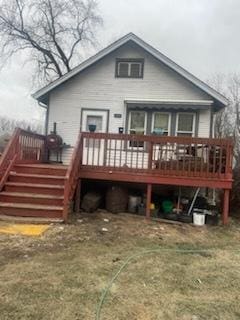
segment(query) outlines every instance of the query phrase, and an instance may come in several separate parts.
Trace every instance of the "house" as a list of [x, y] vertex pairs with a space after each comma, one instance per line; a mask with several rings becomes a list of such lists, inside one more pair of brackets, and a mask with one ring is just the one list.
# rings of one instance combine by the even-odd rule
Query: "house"
[[[228, 103], [226, 98], [135, 35], [130, 33], [110, 45], [85, 61], [68, 73], [35, 93], [33, 97], [46, 108], [46, 135], [54, 131], [62, 138], [61, 153], [62, 166], [54, 164], [38, 164], [44, 159], [46, 138], [32, 135], [26, 132], [15, 132], [15, 141], [20, 141], [20, 147], [16, 148], [18, 153], [10, 169], [6, 160], [7, 173], [1, 184], [0, 200], [9, 205], [8, 210], [0, 201], [0, 212], [13, 214], [12, 203], [18, 203], [19, 212], [32, 212], [36, 215], [50, 216], [67, 218], [69, 202], [76, 193], [76, 206], [79, 207], [81, 179], [93, 179], [113, 181], [138, 182], [147, 186], [147, 214], [149, 218], [152, 186], [154, 184], [224, 189], [223, 223], [227, 223], [229, 194], [232, 184], [232, 141], [225, 139], [214, 139], [214, 118]], [[23, 188], [26, 194], [36, 193], [34, 200], [29, 196], [22, 201], [19, 187]], [[49, 153], [50, 162], [56, 160], [59, 150], [52, 149]], [[0, 172], [3, 165], [0, 161]], [[11, 192], [17, 194], [10, 197]], [[50, 194], [53, 200], [46, 196]], [[55, 207], [51, 207], [54, 202]]]

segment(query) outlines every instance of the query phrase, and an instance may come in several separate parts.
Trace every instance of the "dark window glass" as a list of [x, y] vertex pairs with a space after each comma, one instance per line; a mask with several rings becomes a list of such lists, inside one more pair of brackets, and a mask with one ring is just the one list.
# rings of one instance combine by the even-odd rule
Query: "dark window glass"
[[118, 65], [118, 76], [121, 77], [128, 77], [128, 70], [129, 66], [128, 63], [126, 63], [120, 62]]
[[179, 114], [178, 123], [178, 131], [188, 132], [192, 132], [193, 130], [193, 123], [194, 115], [192, 114]]
[[131, 63], [130, 66], [131, 67], [130, 70], [130, 76], [134, 78], [137, 78], [141, 76], [141, 64], [139, 63]]

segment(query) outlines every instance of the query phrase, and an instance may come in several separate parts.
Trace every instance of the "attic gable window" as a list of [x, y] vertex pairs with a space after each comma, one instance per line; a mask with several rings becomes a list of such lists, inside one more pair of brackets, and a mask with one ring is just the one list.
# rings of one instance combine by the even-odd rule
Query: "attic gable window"
[[116, 62], [116, 77], [121, 78], [143, 78], [143, 66], [144, 62], [143, 59], [117, 59]]

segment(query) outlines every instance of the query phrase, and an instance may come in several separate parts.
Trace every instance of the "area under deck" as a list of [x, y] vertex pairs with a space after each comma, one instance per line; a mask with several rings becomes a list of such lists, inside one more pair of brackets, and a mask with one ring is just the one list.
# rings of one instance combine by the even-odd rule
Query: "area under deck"
[[133, 135], [102, 133], [87, 133], [83, 132], [81, 136], [81, 143], [80, 147], [82, 152], [79, 174], [80, 179], [88, 179], [118, 181], [125, 182], [142, 183], [147, 185], [148, 203], [151, 203], [151, 189], [153, 184], [166, 185], [211, 188], [224, 189], [224, 200], [223, 221], [226, 222], [228, 213], [228, 205], [229, 191], [232, 186], [232, 156], [233, 148], [232, 141], [228, 139], [214, 139], [204, 138], [182, 137]]

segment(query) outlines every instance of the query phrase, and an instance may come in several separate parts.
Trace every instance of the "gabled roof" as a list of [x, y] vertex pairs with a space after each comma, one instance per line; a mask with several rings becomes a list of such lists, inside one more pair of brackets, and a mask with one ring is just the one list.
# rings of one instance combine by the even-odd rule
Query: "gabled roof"
[[36, 92], [31, 96], [40, 102], [46, 103], [48, 100], [48, 96], [51, 91], [71, 78], [106, 56], [123, 45], [130, 41], [131, 41], [138, 45], [150, 54], [183, 77], [199, 88], [213, 98], [217, 103], [219, 107], [223, 107], [227, 105], [228, 101], [225, 97], [205, 83], [190, 73], [163, 54], [132, 33], [129, 33], [100, 51], [96, 54], [86, 60], [66, 74]]

